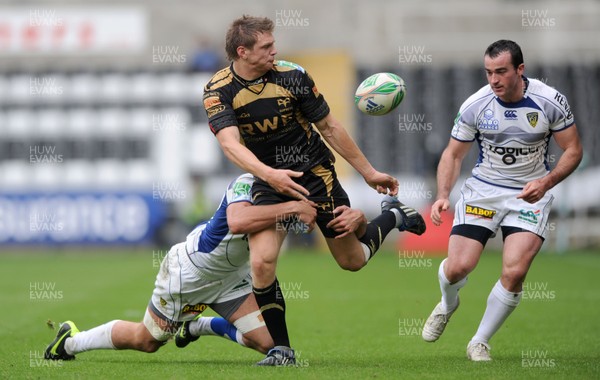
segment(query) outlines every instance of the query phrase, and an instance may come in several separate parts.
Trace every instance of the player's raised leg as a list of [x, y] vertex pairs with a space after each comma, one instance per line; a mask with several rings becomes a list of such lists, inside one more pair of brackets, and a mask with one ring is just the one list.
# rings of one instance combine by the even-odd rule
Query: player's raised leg
[[504, 244], [502, 274], [500, 279], [494, 286], [488, 297], [487, 306], [477, 332], [468, 344], [467, 353], [468, 358], [474, 361], [491, 361], [489, 341], [518, 305], [522, 296], [522, 285], [532, 262], [543, 242], [542, 238], [530, 232], [516, 232], [506, 236]]
[[392, 229], [397, 228], [401, 231], [408, 231], [420, 235], [425, 232], [425, 224], [423, 218], [416, 210], [401, 203], [396, 197], [385, 196], [381, 204], [382, 213], [365, 225], [363, 232], [340, 237], [333, 237], [328, 228], [322, 229], [331, 253], [338, 264], [341, 268], [352, 271], [356, 271], [365, 266], [378, 250], [386, 237]]
[[458, 293], [461, 288], [467, 283], [467, 276], [477, 265], [487, 239], [483, 240], [475, 236], [478, 230], [482, 235], [489, 237], [492, 232], [483, 227], [469, 225], [471, 238], [457, 234], [452, 234], [449, 239], [448, 256], [440, 265], [438, 272], [438, 278], [442, 295], [441, 300], [436, 306], [426, 321], [423, 328], [422, 335], [423, 339], [428, 342], [433, 342], [437, 340], [444, 331], [449, 320], [452, 315], [457, 309], [460, 303]]
[[[426, 225], [422, 216], [414, 209], [402, 203], [395, 196], [386, 195], [381, 202], [381, 208], [382, 214], [386, 211], [390, 211], [394, 212], [397, 221], [396, 223], [396, 227], [400, 232], [405, 231], [413, 233], [417, 235], [422, 235], [426, 230]], [[400, 217], [397, 217], [399, 213]]]

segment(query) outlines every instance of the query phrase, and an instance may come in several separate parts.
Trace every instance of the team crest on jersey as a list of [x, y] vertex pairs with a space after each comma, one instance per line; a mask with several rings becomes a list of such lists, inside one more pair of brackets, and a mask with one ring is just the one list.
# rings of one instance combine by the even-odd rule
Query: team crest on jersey
[[535, 128], [538, 122], [538, 118], [539, 118], [538, 112], [531, 112], [526, 114], [529, 124], [534, 128]]
[[288, 97], [287, 97], [283, 99], [277, 99], [277, 103], [279, 107], [280, 106], [284, 108], [287, 108], [291, 102], [291, 99]]
[[316, 202], [316, 207], [324, 212], [331, 212], [332, 210], [332, 204], [329, 202]]

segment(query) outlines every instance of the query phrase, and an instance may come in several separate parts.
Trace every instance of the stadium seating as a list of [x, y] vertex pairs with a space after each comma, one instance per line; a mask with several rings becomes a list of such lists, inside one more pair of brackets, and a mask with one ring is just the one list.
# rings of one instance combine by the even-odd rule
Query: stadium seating
[[[219, 171], [221, 159], [214, 139], [194, 139], [203, 146], [199, 149], [188, 148], [180, 151], [191, 156], [181, 160], [182, 170], [168, 171], [169, 157], [156, 150], [167, 141], [184, 141], [198, 129], [206, 128], [204, 113], [193, 110], [200, 107], [203, 86], [210, 77], [206, 74], [179, 72], [91, 72], [78, 72], [8, 73], [0, 78], [0, 124], [3, 132], [0, 136], [0, 162], [4, 189], [13, 188], [30, 189], [38, 186], [51, 188], [60, 184], [82, 188], [118, 188], [123, 185], [147, 188], [162, 175], [170, 176], [172, 172], [183, 173], [177, 180], [184, 181], [188, 171], [199, 170], [204, 174]], [[41, 164], [41, 160], [65, 162], [64, 165]], [[196, 162], [196, 169], [187, 167], [187, 162]], [[156, 173], [155, 167], [162, 167], [166, 173]], [[161, 159], [167, 164], [158, 164]]]
[[[60, 189], [64, 191], [117, 190], [149, 191], [155, 183], [168, 181], [178, 183], [183, 188], [189, 188], [191, 174], [219, 180], [240, 171], [222, 153], [206, 124], [206, 116], [201, 106], [202, 92], [211, 74], [182, 71], [91, 71], [80, 72], [8, 72], [0, 77], [0, 178], [3, 192]], [[398, 175], [424, 178], [422, 173], [434, 173], [441, 151], [447, 142], [452, 122], [462, 100], [486, 83], [480, 67], [439, 67], [416, 66], [401, 69], [376, 67], [359, 70], [357, 79], [375, 71], [393, 71], [402, 76], [408, 85], [408, 93], [398, 111], [385, 116], [371, 117], [356, 112], [355, 139], [375, 168]], [[600, 201], [593, 185], [600, 160], [600, 129], [595, 128], [595, 121], [600, 119], [600, 108], [593, 102], [600, 97], [600, 87], [590, 83], [600, 83], [600, 67], [586, 65], [567, 65], [554, 67], [528, 67], [528, 76], [539, 78], [561, 89], [569, 100], [582, 136], [586, 157], [584, 166], [592, 169], [570, 179], [567, 184], [583, 196], [569, 197], [566, 207], [572, 213], [598, 215]], [[560, 151], [551, 143], [550, 153], [555, 163]], [[474, 148], [466, 161], [473, 162], [477, 157]], [[465, 165], [462, 175], [468, 174], [469, 165]], [[557, 192], [566, 192], [560, 186]], [[173, 151], [182, 154], [165, 154]]]

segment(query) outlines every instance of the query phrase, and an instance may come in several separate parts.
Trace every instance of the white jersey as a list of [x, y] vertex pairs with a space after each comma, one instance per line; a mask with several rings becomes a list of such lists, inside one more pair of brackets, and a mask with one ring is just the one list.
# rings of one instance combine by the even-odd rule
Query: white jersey
[[483, 87], [464, 102], [456, 118], [451, 136], [457, 140], [465, 142], [477, 141], [479, 145], [479, 158], [472, 172], [473, 177], [493, 185], [521, 189], [528, 182], [543, 177], [550, 169], [547, 162], [548, 144], [552, 132], [560, 131], [573, 125], [574, 119], [566, 98], [556, 90], [538, 80], [525, 78], [526, 88], [523, 99], [515, 103], [506, 103], [496, 97], [489, 84]]
[[252, 196], [251, 191], [254, 178], [251, 174], [243, 174], [230, 183], [217, 210], [210, 220], [197, 226], [186, 238], [186, 249], [193, 264], [199, 268], [211, 270], [215, 275], [221, 275], [225, 272], [235, 272], [249, 268], [249, 248], [246, 235], [240, 234], [232, 234], [228, 227], [226, 210], [229, 204], [240, 202], [247, 202], [252, 203]]

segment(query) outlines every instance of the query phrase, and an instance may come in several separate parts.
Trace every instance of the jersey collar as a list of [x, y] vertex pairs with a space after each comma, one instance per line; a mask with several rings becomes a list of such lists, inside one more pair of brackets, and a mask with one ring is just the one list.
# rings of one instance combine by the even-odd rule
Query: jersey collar
[[234, 78], [246, 87], [250, 87], [260, 85], [262, 85], [266, 83], [268, 78], [267, 79], [268, 72], [260, 77], [256, 79], [251, 80], [247, 80], [238, 75], [235, 71], [233, 67], [233, 63], [230, 64], [230, 69], [233, 74]]
[[524, 83], [523, 94], [523, 96], [519, 101], [515, 102], [505, 102], [498, 97], [497, 96], [495, 97], [497, 102], [501, 105], [506, 108], [518, 108], [524, 106], [529, 105], [532, 103], [529, 98], [527, 94], [528, 89], [530, 83], [528, 78], [523, 75], [522, 74], [522, 78]]

